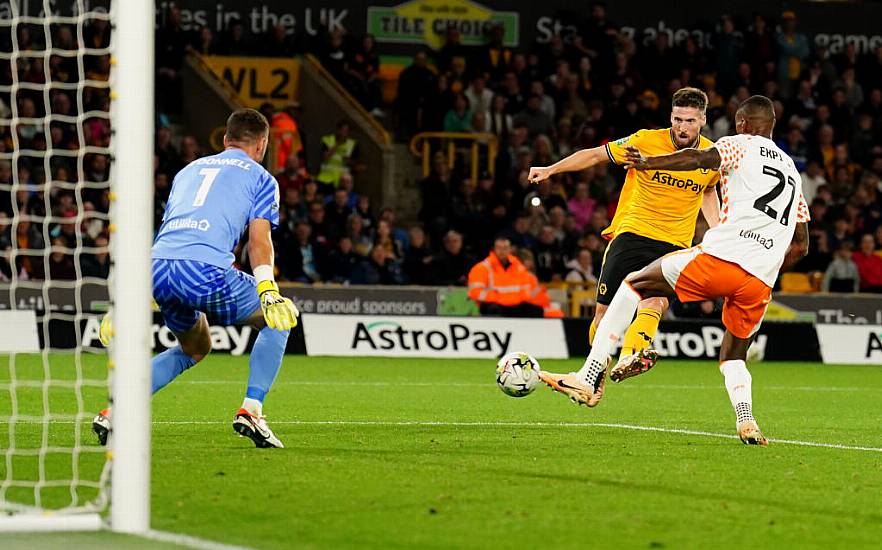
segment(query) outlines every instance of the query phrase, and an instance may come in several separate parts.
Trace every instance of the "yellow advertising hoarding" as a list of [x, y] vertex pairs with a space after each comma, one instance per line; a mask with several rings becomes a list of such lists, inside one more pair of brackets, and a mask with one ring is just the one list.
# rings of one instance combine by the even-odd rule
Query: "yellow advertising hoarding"
[[268, 102], [277, 107], [283, 107], [297, 98], [300, 63], [297, 59], [279, 58], [211, 56], [203, 56], [202, 60], [212, 73], [236, 94], [242, 104], [248, 107], [257, 108], [262, 104]]

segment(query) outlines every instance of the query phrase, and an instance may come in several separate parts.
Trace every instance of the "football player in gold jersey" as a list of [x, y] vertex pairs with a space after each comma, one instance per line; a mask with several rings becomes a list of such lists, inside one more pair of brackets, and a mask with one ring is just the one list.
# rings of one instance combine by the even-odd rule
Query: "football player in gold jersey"
[[[663, 170], [637, 171], [629, 168], [612, 223], [602, 234], [609, 241], [598, 282], [596, 315], [591, 325], [588, 341], [593, 342], [594, 333], [621, 282], [630, 273], [639, 270], [665, 254], [691, 246], [699, 208], [710, 226], [715, 226], [719, 221], [719, 204], [715, 188], [719, 179], [718, 172], [710, 170], [697, 170], [690, 172], [675, 172]], [[644, 156], [668, 154], [684, 148], [708, 148], [714, 143], [699, 134], [706, 121], [707, 95], [697, 88], [682, 88], [673, 95], [670, 128], [638, 131], [631, 135], [602, 146], [578, 151], [550, 166], [544, 167], [531, 167], [528, 178], [535, 184], [559, 173], [583, 170], [601, 163], [626, 164], [626, 146], [636, 147]], [[663, 313], [669, 305], [666, 298], [651, 298], [641, 302], [635, 319], [624, 336], [615, 382], [637, 374], [651, 367], [656, 357], [650, 347]], [[544, 373], [546, 383], [553, 383], [560, 375]]]

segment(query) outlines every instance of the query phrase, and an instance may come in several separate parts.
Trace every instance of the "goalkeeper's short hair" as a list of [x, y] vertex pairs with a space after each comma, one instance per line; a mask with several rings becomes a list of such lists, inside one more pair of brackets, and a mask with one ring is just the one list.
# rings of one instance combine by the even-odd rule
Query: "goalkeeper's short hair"
[[252, 143], [267, 135], [269, 128], [269, 124], [266, 118], [259, 111], [248, 108], [244, 108], [234, 111], [229, 117], [226, 124], [226, 135], [229, 140], [237, 142], [241, 142]]

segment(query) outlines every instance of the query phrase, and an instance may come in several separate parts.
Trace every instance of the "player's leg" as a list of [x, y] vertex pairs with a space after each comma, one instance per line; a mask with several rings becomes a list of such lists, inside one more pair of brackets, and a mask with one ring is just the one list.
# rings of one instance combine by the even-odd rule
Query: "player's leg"
[[152, 361], [152, 390], [154, 394], [187, 370], [202, 360], [210, 353], [211, 345], [208, 321], [204, 314], [190, 310], [188, 315], [195, 315], [197, 319], [190, 328], [181, 331], [179, 321], [171, 321], [171, 316], [164, 313], [166, 324], [175, 335], [179, 344], [155, 356]]
[[[736, 416], [736, 431], [745, 444], [767, 445], [768, 441], [761, 432], [753, 414], [752, 389], [752, 377], [746, 366], [746, 361], [748, 350], [758, 330], [770, 299], [771, 289], [754, 277], [748, 275], [745, 282], [730, 296], [726, 298], [723, 309], [723, 322], [727, 329], [723, 339], [720, 354], [720, 371], [724, 378], [724, 383]], [[748, 274], [737, 274], [742, 277]]]
[[598, 387], [613, 351], [631, 323], [635, 313], [641, 302], [655, 298], [666, 298], [674, 295], [674, 290], [665, 277], [662, 268], [662, 259], [658, 259], [638, 272], [628, 275], [617, 291], [603, 320], [598, 327], [597, 334], [589, 357], [578, 374], [583, 381], [591, 383], [594, 387]]
[[[597, 285], [597, 290], [595, 315], [589, 328], [589, 344], [594, 345], [597, 328], [601, 323], [615, 294], [625, 277], [632, 271], [637, 270], [646, 265], [635, 253], [635, 245], [642, 244], [642, 238], [630, 233], [625, 233], [616, 237], [608, 246], [604, 254], [603, 263]], [[589, 390], [583, 388], [584, 384], [578, 382], [578, 377], [573, 373], [566, 374], [540, 371], [540, 378], [553, 389], [569, 396], [574, 402], [588, 404], [584, 394]]]
[[[205, 315], [182, 301], [178, 286], [182, 279], [177, 272], [178, 266], [174, 261], [154, 260], [152, 268], [153, 295], [162, 315], [166, 327], [174, 333], [179, 344], [153, 357], [151, 364], [152, 393], [155, 393], [167, 385], [178, 376], [196, 364], [209, 354], [211, 347], [209, 328]], [[92, 430], [97, 435], [101, 445], [105, 445], [112, 428], [110, 408], [105, 408], [93, 419]], [[109, 338], [112, 333], [111, 318], [107, 316], [102, 321], [102, 330]]]
[[662, 273], [661, 258], [639, 272], [629, 275], [616, 292], [602, 320], [599, 324], [591, 351], [582, 368], [576, 373], [565, 375], [555, 375], [554, 373], [540, 372], [540, 378], [548, 385], [554, 389], [569, 396], [574, 402], [592, 407], [598, 404], [603, 395], [606, 369], [612, 354], [626, 329], [629, 325], [640, 302], [644, 299], [656, 297], [667, 297], [673, 295], [674, 291]]
[[282, 331], [269, 328], [265, 324], [256, 289], [256, 282], [254, 278], [237, 270], [230, 270], [227, 275], [227, 287], [229, 291], [229, 298], [225, 307], [219, 312], [226, 322], [251, 325], [259, 332], [249, 358], [249, 374], [245, 398], [235, 417], [233, 425], [235, 431], [241, 435], [248, 437], [260, 448], [282, 447], [284, 446], [268, 426], [263, 416], [263, 404], [280, 370], [290, 331]]

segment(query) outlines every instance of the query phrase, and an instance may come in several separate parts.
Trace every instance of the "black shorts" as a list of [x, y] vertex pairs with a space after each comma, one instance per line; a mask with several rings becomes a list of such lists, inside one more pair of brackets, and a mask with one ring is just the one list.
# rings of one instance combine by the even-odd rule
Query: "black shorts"
[[642, 269], [657, 259], [671, 252], [681, 250], [683, 248], [667, 242], [656, 240], [626, 232], [616, 236], [607, 249], [602, 266], [597, 288], [597, 302], [608, 306], [611, 302], [615, 293], [628, 274]]

